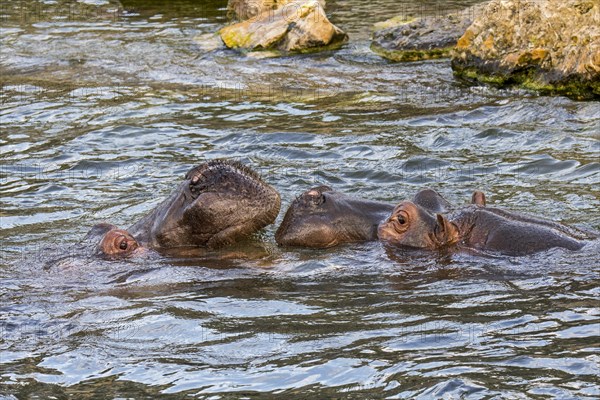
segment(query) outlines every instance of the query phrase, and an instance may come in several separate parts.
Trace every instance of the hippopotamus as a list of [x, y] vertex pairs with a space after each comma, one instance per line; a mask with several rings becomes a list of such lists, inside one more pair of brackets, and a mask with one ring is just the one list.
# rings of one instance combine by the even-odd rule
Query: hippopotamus
[[580, 250], [585, 244], [585, 240], [594, 238], [594, 236], [570, 227], [551, 221], [494, 207], [487, 207], [485, 195], [477, 190], [472, 197], [472, 204], [458, 209], [447, 215], [429, 210], [411, 201], [404, 201], [398, 204], [388, 218], [378, 226], [378, 238], [386, 244], [405, 248], [435, 249], [455, 248], [490, 254], [496, 254], [514, 256], [527, 255], [557, 247], [573, 250]]
[[95, 252], [110, 258], [131, 256], [143, 253], [146, 249], [171, 249], [181, 247], [203, 247], [213, 249], [231, 244], [253, 233], [274, 222], [280, 210], [280, 197], [277, 191], [261, 179], [257, 173], [239, 162], [223, 160], [212, 160], [192, 168], [170, 196], [137, 222], [126, 230], [104, 223], [94, 226], [85, 239], [94, 240], [98, 243]]
[[[377, 240], [377, 227], [394, 209], [394, 205], [383, 202], [362, 199], [349, 196], [334, 190], [328, 186], [323, 185], [311, 188], [296, 198], [289, 207], [282, 222], [275, 235], [276, 242], [282, 246], [293, 246], [315, 248], [329, 248], [340, 244], [367, 241]], [[436, 192], [431, 189], [423, 189], [412, 198], [415, 203], [432, 212], [446, 212], [451, 205]]]

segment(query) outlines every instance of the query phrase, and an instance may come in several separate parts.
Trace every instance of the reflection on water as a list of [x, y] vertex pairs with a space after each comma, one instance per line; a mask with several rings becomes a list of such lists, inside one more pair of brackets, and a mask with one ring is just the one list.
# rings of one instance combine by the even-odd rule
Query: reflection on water
[[436, 188], [455, 204], [464, 204], [474, 188], [488, 192], [490, 203], [590, 229], [600, 230], [598, 211], [600, 105], [509, 90], [464, 86], [454, 80], [447, 61], [391, 64], [368, 52], [370, 25], [397, 14], [431, 13], [475, 2], [328, 1], [331, 19], [350, 33], [352, 39], [340, 51], [265, 60], [206, 45], [207, 37], [225, 23], [225, 2], [167, 1], [1, 2], [1, 184], [0, 392], [21, 397], [86, 396], [94, 392], [104, 397], [183, 396], [282, 394], [302, 398], [318, 391], [324, 397], [382, 398], [598, 398], [599, 275], [597, 242], [576, 253], [558, 250], [523, 258], [479, 258], [466, 255], [413, 254], [387, 250], [376, 242], [320, 251], [280, 249], [274, 243], [275, 224], [252, 241], [220, 252], [177, 260], [157, 255], [119, 263], [86, 258], [79, 242], [92, 224], [105, 220], [126, 227], [158, 203], [193, 164], [217, 157], [236, 158], [258, 170], [282, 195], [284, 210], [295, 196], [315, 184], [328, 184], [345, 193], [396, 203], [425, 185]]

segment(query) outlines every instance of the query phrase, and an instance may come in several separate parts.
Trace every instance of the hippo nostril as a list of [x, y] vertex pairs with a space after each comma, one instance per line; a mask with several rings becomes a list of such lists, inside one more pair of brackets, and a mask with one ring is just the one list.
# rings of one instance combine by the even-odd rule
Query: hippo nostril
[[189, 189], [193, 196], [197, 197], [200, 193], [208, 189], [212, 185], [218, 184], [214, 179], [211, 181], [207, 180], [207, 177], [201, 172], [194, 175], [190, 178]]
[[191, 192], [193, 196], [198, 196], [201, 191], [202, 191], [203, 187], [203, 185], [200, 185], [199, 182], [199, 178], [197, 178], [195, 183], [193, 179], [191, 183], [189, 186], [190, 192]]

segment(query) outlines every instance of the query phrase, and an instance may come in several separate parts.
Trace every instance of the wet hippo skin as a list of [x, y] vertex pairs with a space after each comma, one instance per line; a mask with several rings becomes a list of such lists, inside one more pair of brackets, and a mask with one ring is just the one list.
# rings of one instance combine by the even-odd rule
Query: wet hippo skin
[[[377, 240], [377, 227], [390, 213], [394, 208], [393, 204], [362, 199], [349, 196], [334, 190], [328, 186], [317, 186], [308, 190], [296, 198], [289, 207], [281, 224], [275, 235], [278, 245], [314, 248], [326, 248], [335, 246], [339, 244]], [[416, 194], [413, 201], [432, 212], [443, 212], [449, 210], [450, 204], [432, 189], [423, 189]]]
[[448, 247], [477, 250], [492, 253], [517, 256], [531, 254], [557, 247], [573, 250], [580, 250], [585, 244], [587, 239], [594, 239], [595, 235], [586, 233], [555, 222], [494, 207], [485, 207], [485, 194], [476, 191], [472, 198], [473, 204], [459, 209], [447, 215], [432, 212], [413, 202], [405, 201], [400, 203], [386, 220], [379, 225], [378, 238], [388, 245], [399, 247], [437, 249]]
[[87, 238], [97, 237], [98, 249], [99, 253], [111, 257], [138, 255], [143, 248], [162, 249], [195, 246], [218, 248], [231, 244], [273, 223], [279, 212], [280, 206], [280, 197], [276, 190], [264, 182], [256, 172], [238, 162], [223, 160], [213, 160], [192, 168], [170, 196], [140, 220], [124, 231], [110, 224], [99, 224], [90, 231]]

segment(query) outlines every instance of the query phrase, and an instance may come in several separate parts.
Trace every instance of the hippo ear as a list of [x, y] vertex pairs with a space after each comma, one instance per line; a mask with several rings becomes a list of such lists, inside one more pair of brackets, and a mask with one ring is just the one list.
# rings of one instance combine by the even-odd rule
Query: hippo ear
[[482, 191], [476, 190], [473, 194], [471, 203], [480, 206], [484, 207], [486, 204], [486, 199], [485, 195]]
[[452, 223], [444, 216], [438, 213], [436, 217], [435, 236], [440, 246], [452, 244], [458, 241], [458, 230], [456, 226]]

